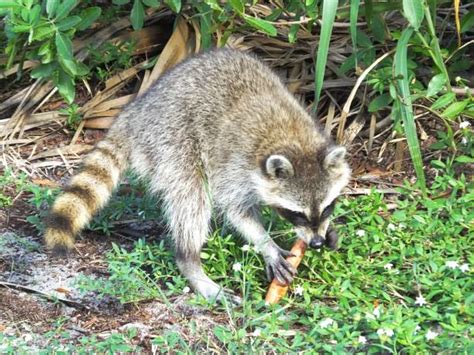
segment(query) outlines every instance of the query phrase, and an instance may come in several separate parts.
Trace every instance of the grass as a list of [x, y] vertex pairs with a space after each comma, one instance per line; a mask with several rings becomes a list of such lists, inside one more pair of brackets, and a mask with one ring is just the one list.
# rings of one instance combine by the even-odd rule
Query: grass
[[[343, 198], [335, 212], [342, 241], [341, 249], [337, 252], [310, 250], [305, 257], [289, 294], [278, 306], [268, 308], [263, 301], [267, 285], [264, 279], [263, 261], [252, 248], [245, 246], [225, 228], [216, 230], [202, 254], [203, 264], [211, 277], [225, 287], [242, 295], [244, 299], [242, 307], [230, 308], [207, 304], [197, 295], [192, 302], [203, 307], [216, 307], [229, 316], [228, 324], [215, 326], [211, 331], [225, 349], [231, 352], [264, 351], [290, 352], [303, 351], [324, 351], [336, 353], [355, 352], [406, 352], [443, 351], [469, 353], [474, 350], [472, 323], [474, 319], [474, 284], [471, 267], [474, 263], [472, 223], [474, 215], [471, 206], [474, 199], [472, 184], [462, 175], [457, 178], [448, 173], [439, 175], [433, 183], [429, 199], [414, 195], [409, 187], [401, 190], [396, 211], [388, 211], [385, 197], [377, 193], [355, 199]], [[119, 298], [123, 302], [132, 302], [156, 297], [168, 304], [170, 297], [182, 294], [187, 282], [179, 275], [171, 254], [162, 242], [157, 244], [138, 241], [132, 250], [127, 251], [117, 246], [107, 255], [111, 278], [90, 280], [84, 277], [82, 281], [83, 289]], [[184, 351], [206, 349], [207, 329], [197, 343], [187, 344], [172, 332], [161, 335], [153, 341], [163, 349]], [[284, 234], [291, 227], [266, 210], [266, 221], [274, 234]], [[288, 248], [293, 238], [278, 237], [278, 242]]]
[[[470, 353], [474, 352], [474, 280], [472, 276], [474, 263], [473, 242], [473, 182], [459, 172], [471, 161], [466, 155], [456, 158], [432, 161], [437, 176], [432, 183], [427, 197], [415, 194], [408, 182], [395, 200], [374, 192], [367, 196], [341, 199], [335, 212], [336, 223], [342, 242], [339, 252], [308, 250], [288, 295], [277, 306], [267, 307], [263, 301], [268, 283], [264, 278], [263, 259], [225, 225], [215, 230], [201, 256], [206, 271], [219, 284], [243, 297], [243, 304], [238, 307], [208, 303], [198, 295], [192, 295], [189, 301], [192, 305], [208, 310], [220, 320], [210, 328], [201, 329], [192, 318], [181, 325], [187, 330], [187, 337], [175, 329], [157, 330], [151, 342], [152, 347], [163, 352], [192, 352], [208, 350], [210, 335], [220, 348], [230, 352], [300, 352], [305, 351], [339, 353], [419, 353], [429, 352]], [[130, 249], [115, 245], [106, 256], [109, 276], [96, 278], [82, 275], [77, 284], [85, 292], [92, 292], [99, 297], [113, 297], [124, 303], [136, 303], [155, 298], [172, 309], [174, 298], [188, 292], [187, 281], [179, 274], [170, 248], [165, 241], [155, 242], [139, 240]], [[59, 322], [54, 331], [41, 335], [48, 339], [45, 352], [107, 352], [140, 350], [132, 332], [115, 333], [106, 339], [88, 336], [75, 343], [69, 342], [70, 335]], [[111, 229], [107, 222], [138, 210], [148, 218], [153, 217], [148, 211], [155, 202], [141, 193], [143, 185], [131, 177], [132, 197], [119, 195], [94, 223]], [[290, 226], [266, 209], [263, 218], [280, 245], [288, 249], [294, 241]], [[32, 351], [24, 340], [0, 334], [1, 352]], [[31, 203], [36, 206], [41, 196], [48, 197], [48, 193], [36, 193], [30, 185]], [[388, 208], [387, 202], [398, 204], [394, 210]], [[23, 180], [18, 186], [28, 186]], [[129, 205], [132, 199], [136, 201], [134, 206]]]

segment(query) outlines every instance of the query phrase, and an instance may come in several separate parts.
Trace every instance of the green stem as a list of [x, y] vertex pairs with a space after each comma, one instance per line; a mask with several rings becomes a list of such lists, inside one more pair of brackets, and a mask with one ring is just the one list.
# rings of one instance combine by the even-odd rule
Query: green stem
[[[450, 82], [448, 72], [442, 57], [438, 39], [435, 32], [435, 28], [433, 23], [429, 6], [425, 6], [425, 15], [432, 40], [433, 45], [434, 43], [434, 48], [431, 48], [433, 59], [435, 63], [441, 71], [446, 77], [446, 82], [448, 92], [452, 92], [452, 88]], [[426, 43], [426, 41], [423, 42]]]

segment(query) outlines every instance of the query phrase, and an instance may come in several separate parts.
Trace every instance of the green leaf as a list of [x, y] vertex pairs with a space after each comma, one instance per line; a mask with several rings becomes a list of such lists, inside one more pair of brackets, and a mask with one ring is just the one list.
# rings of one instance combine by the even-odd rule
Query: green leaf
[[77, 16], [72, 16], [64, 19], [57, 23], [57, 28], [62, 31], [66, 31], [72, 28], [82, 21], [81, 17]]
[[100, 17], [101, 13], [101, 8], [97, 7], [91, 7], [82, 11], [79, 16], [80, 16], [82, 20], [76, 27], [76, 29], [80, 31], [84, 30], [88, 28]]
[[350, 3], [350, 33], [352, 42], [353, 52], [355, 55], [356, 53], [355, 60], [355, 67], [357, 67], [358, 66], [357, 61], [357, 26], [358, 14], [360, 2], [360, 0], [352, 0]]
[[51, 76], [56, 67], [56, 63], [48, 63], [46, 64], [41, 64], [37, 66], [37, 67], [33, 69], [30, 75], [31, 77], [36, 79], [41, 78], [47, 78]]
[[33, 26], [37, 24], [40, 19], [41, 7], [41, 6], [37, 4], [38, 5], [33, 6], [33, 7], [30, 12], [29, 20], [30, 26], [31, 24]]
[[131, 17], [130, 17], [133, 28], [135, 30], [141, 29], [143, 26], [145, 13], [143, 5], [140, 0], [134, 0], [134, 2], [131, 13]]
[[56, 75], [55, 82], [56, 85], [61, 96], [70, 104], [74, 101], [75, 94], [75, 90], [74, 81], [67, 73], [60, 69], [59, 69]]
[[299, 24], [292, 24], [290, 27], [288, 34], [288, 39], [289, 43], [295, 43], [298, 30], [299, 30]]
[[70, 61], [73, 57], [73, 50], [72, 43], [69, 37], [63, 33], [59, 32], [56, 32], [55, 41], [56, 46], [58, 53], [59, 56], [64, 59], [69, 59]]
[[368, 111], [371, 112], [375, 112], [383, 108], [388, 106], [393, 100], [390, 94], [386, 93], [376, 97], [369, 103], [368, 107]]
[[335, 18], [338, 2], [337, 0], [323, 0], [322, 21], [322, 25], [315, 66], [315, 94], [314, 107], [315, 111], [317, 108], [324, 79], [329, 46], [333, 25]]
[[399, 114], [402, 120], [405, 133], [407, 140], [409, 150], [418, 180], [419, 185], [424, 194], [426, 194], [426, 182], [424, 173], [420, 147], [417, 134], [413, 111], [408, 79], [407, 54], [408, 43], [413, 33], [413, 28], [409, 27], [403, 31], [397, 44], [394, 61], [395, 67], [395, 77], [400, 78], [396, 80], [400, 97], [401, 98], [397, 99], [399, 110]]
[[461, 33], [464, 33], [468, 31], [473, 27], [474, 27], [474, 9], [472, 9], [466, 14], [462, 16], [461, 23]]
[[59, 0], [47, 0], [46, 3], [46, 11], [48, 15], [48, 18], [50, 18], [54, 17], [55, 14], [59, 4]]
[[0, 9], [5, 8], [19, 8], [21, 5], [16, 1], [3, 1], [1, 2], [0, 3]]
[[158, 0], [142, 0], [143, 4], [147, 5], [146, 6], [154, 8], [154, 7], [158, 7], [160, 4]]
[[87, 75], [90, 71], [89, 67], [86, 65], [80, 62], [76, 62], [76, 71], [78, 76], [83, 76]]
[[431, 105], [431, 109], [436, 110], [437, 110], [446, 106], [455, 100], [456, 96], [455, 93], [451, 92], [448, 92], [440, 97]]
[[229, 2], [232, 8], [239, 14], [243, 14], [244, 12], [244, 2], [241, 0], [229, 0]]
[[440, 73], [440, 74], [435, 75], [430, 81], [428, 85], [426, 96], [426, 97], [430, 97], [436, 95], [444, 87], [447, 80], [446, 75], [445, 77], [444, 73]]
[[463, 163], [474, 163], [474, 158], [465, 155], [461, 155], [456, 158], [455, 159], [456, 162]]
[[122, 5], [127, 4], [131, 1], [129, 0], [113, 0], [112, 3], [116, 5]]
[[51, 43], [48, 41], [44, 43], [39, 47], [38, 52], [39, 55], [43, 55], [51, 51]]
[[32, 38], [33, 41], [41, 41], [47, 38], [51, 38], [53, 35], [55, 30], [53, 25], [48, 23], [47, 25], [36, 27], [34, 30]]
[[42, 56], [41, 61], [44, 64], [50, 63], [52, 61], [53, 57], [53, 51], [51, 47], [51, 41], [46, 41], [46, 42], [42, 44], [38, 50], [38, 55]]
[[61, 20], [67, 16], [76, 5], [76, 0], [66, 0], [58, 6], [57, 12], [55, 17], [56, 21], [57, 21]]
[[462, 101], [456, 102], [454, 102], [447, 107], [442, 113], [441, 116], [446, 117], [444, 118], [452, 119], [462, 113], [465, 108], [468, 104], [470, 100], [468, 99]]
[[181, 0], [165, 0], [164, 2], [170, 7], [173, 12], [178, 13], [180, 12], [181, 8]]
[[31, 26], [29, 25], [16, 25], [11, 29], [16, 33], [22, 33], [29, 32], [31, 28]]
[[61, 66], [69, 75], [73, 77], [77, 75], [78, 71], [77, 70], [76, 62], [74, 59], [70, 59], [59, 57], [58, 60]]
[[423, 20], [424, 16], [424, 7], [423, 0], [403, 0], [403, 11], [404, 15], [407, 19], [411, 26], [416, 30], [418, 30]]
[[272, 24], [265, 20], [250, 16], [244, 14], [244, 18], [247, 23], [253, 27], [264, 32], [268, 34], [268, 35], [275, 36], [277, 35], [277, 30]]

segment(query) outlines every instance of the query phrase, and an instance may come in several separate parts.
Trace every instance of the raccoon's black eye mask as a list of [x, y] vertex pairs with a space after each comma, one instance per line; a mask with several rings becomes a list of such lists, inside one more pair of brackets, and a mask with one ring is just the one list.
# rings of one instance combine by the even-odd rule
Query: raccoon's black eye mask
[[276, 208], [277, 212], [285, 219], [291, 223], [295, 226], [317, 226], [320, 222], [325, 220], [331, 215], [334, 209], [336, 203], [336, 199], [332, 203], [325, 208], [319, 217], [316, 216], [310, 221], [304, 213], [281, 208]]
[[282, 217], [288, 221], [292, 224], [296, 226], [300, 226], [309, 225], [309, 221], [306, 216], [306, 215], [301, 212], [298, 212], [286, 209], [280, 208], [276, 208], [277, 211], [280, 215]]

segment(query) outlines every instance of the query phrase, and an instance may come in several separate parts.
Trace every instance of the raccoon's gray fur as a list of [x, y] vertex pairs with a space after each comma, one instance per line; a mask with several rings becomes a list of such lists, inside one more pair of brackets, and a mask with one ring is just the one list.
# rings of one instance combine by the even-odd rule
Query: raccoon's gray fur
[[259, 211], [261, 205], [269, 205], [294, 224], [298, 236], [314, 247], [320, 247], [325, 242], [334, 246], [335, 233], [328, 232], [329, 216], [335, 200], [349, 180], [350, 170], [345, 160], [345, 148], [334, 145], [269, 68], [253, 57], [234, 50], [220, 49], [199, 55], [185, 61], [161, 77], [148, 92], [127, 106], [119, 116], [107, 135], [85, 159], [82, 167], [53, 205], [45, 234], [46, 245], [57, 252], [64, 252], [72, 248], [75, 235], [86, 226], [96, 211], [107, 202], [123, 171], [129, 166], [141, 176], [151, 181], [151, 189], [162, 197], [169, 226], [176, 248], [177, 264], [194, 289], [209, 299], [222, 296], [221, 289], [201, 270], [200, 251], [208, 236], [212, 207], [224, 214], [237, 230], [262, 253], [266, 263], [268, 276], [277, 278], [282, 282], [291, 282], [295, 271], [284, 258], [288, 253], [277, 246], [260, 222]]

